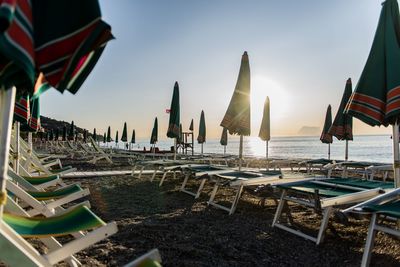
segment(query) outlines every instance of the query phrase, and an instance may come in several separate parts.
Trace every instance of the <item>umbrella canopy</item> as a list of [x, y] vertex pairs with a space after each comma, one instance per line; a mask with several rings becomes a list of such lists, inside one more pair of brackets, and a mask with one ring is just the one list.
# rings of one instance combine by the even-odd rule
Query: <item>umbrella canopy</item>
[[118, 131], [116, 131], [115, 143], [118, 143], [119, 139], [118, 141]]
[[57, 142], [59, 138], [59, 130], [60, 129], [56, 128], [55, 133], [55, 137], [54, 137]]
[[30, 110], [29, 95], [25, 94], [25, 95], [21, 97], [18, 101], [16, 101], [14, 108], [14, 121], [18, 121], [19, 122], [23, 125], [27, 125], [30, 117]]
[[158, 140], [158, 120], [156, 116], [154, 123], [152, 131], [150, 140], [150, 144], [156, 144]]
[[183, 128], [181, 123], [179, 126], [179, 136], [178, 141], [179, 143], [183, 143], [184, 139], [183, 141]]
[[65, 141], [67, 140], [67, 129], [65, 124], [63, 127], [63, 131], [62, 140]]
[[106, 133], [104, 133], [103, 138], [103, 143], [106, 143], [107, 141], [106, 142], [107, 138]]
[[199, 131], [197, 139], [198, 143], [201, 144], [206, 142], [206, 128], [204, 112], [202, 109], [200, 120], [199, 127]]
[[352, 118], [349, 114], [344, 112], [346, 106], [351, 96], [352, 92], [352, 85], [350, 77], [346, 83], [345, 89], [336, 115], [332, 125], [329, 130], [328, 133], [334, 136], [339, 140], [353, 140], [352, 127]]
[[178, 82], [175, 82], [172, 99], [170, 109], [170, 113], [169, 122], [168, 126], [167, 137], [172, 138], [179, 138], [180, 132], [180, 127], [179, 129], [180, 123], [180, 113], [179, 92], [179, 87]]
[[127, 125], [125, 121], [124, 125], [123, 132], [122, 131], [121, 141], [126, 142], [128, 141], [127, 132]]
[[221, 133], [220, 143], [222, 146], [226, 146], [228, 143], [228, 137], [227, 128], [223, 128], [222, 135]]
[[250, 73], [249, 60], [247, 52], [244, 52], [243, 56], [242, 56], [240, 69], [236, 85], [230, 102], [228, 108], [222, 121], [220, 125], [228, 129], [231, 134], [236, 134], [246, 136], [250, 135]]
[[89, 132], [85, 129], [83, 133], [83, 140], [86, 144], [87, 141], [88, 133]]
[[33, 132], [37, 132], [40, 128], [40, 104], [39, 97], [35, 97], [37, 98], [32, 99], [30, 105], [30, 111], [31, 115], [28, 121], [29, 130]]
[[135, 130], [132, 131], [131, 143], [133, 143], [134, 145], [135, 141]]
[[193, 120], [192, 118], [189, 128], [189, 130], [192, 131], [194, 130]]
[[263, 116], [261, 125], [259, 133], [259, 137], [264, 141], [269, 141], [271, 137], [270, 134], [270, 102], [269, 97], [266, 97], [266, 99], [264, 105]]
[[325, 119], [323, 130], [320, 137], [321, 142], [324, 143], [329, 144], [333, 142], [333, 140], [332, 135], [328, 132], [332, 124], [331, 105], [328, 105], [328, 106]]
[[97, 141], [97, 137], [96, 128], [94, 128], [93, 133], [93, 137], [94, 141]]
[[74, 121], [72, 121], [70, 125], [70, 128], [68, 133], [68, 137], [70, 138], [74, 138], [75, 136], [75, 130]]
[[106, 137], [107, 142], [111, 142], [111, 129], [109, 125], [107, 132], [107, 139]]

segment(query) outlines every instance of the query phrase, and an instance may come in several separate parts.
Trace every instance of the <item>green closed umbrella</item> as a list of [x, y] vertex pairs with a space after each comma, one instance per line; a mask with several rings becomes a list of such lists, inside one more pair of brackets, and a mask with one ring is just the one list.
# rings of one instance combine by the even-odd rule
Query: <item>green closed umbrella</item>
[[189, 130], [193, 132], [194, 130], [193, 120], [192, 118], [189, 128]]
[[220, 143], [223, 147], [224, 145], [224, 156], [226, 153], [226, 147], [228, 143], [228, 133], [227, 128], [223, 128], [223, 129], [220, 140]]
[[323, 130], [321, 134], [320, 139], [322, 143], [328, 144], [328, 158], [330, 161], [330, 145], [333, 141], [332, 135], [329, 132], [329, 130], [332, 124], [331, 105], [328, 105]]
[[129, 147], [131, 150], [131, 144], [134, 144], [135, 142], [135, 131], [133, 128], [132, 132], [131, 141]]
[[67, 129], [65, 124], [63, 127], [62, 141], [66, 141], [67, 139]]
[[262, 121], [259, 132], [259, 135], [260, 139], [266, 142], [266, 153], [267, 169], [269, 168], [268, 155], [268, 144], [270, 140], [271, 136], [270, 129], [270, 101], [268, 96], [267, 96], [265, 101], [264, 106]]
[[107, 141], [107, 137], [105, 132], [104, 131], [103, 138], [103, 143], [105, 144]]
[[97, 137], [96, 128], [94, 128], [93, 133], [93, 140], [96, 141], [97, 141], [98, 138]]
[[242, 161], [243, 155], [243, 136], [250, 136], [250, 73], [249, 60], [247, 52], [244, 52], [241, 60], [241, 64], [237, 81], [232, 97], [224, 117], [220, 125], [223, 127], [227, 128], [230, 134], [235, 134], [240, 135], [239, 154], [239, 170], [241, 170]]
[[385, 126], [392, 125], [393, 129], [394, 174], [395, 186], [400, 188], [400, 179], [399, 142], [399, 131], [400, 103], [398, 100], [400, 96], [400, 77], [399, 73], [400, 67], [400, 24], [399, 7], [396, 0], [387, 0], [382, 3], [382, 8], [377, 28], [371, 49], [368, 58], [353, 94], [346, 109], [348, 114], [372, 126]]
[[75, 130], [74, 121], [72, 121], [70, 125], [70, 127], [68, 135], [69, 139], [74, 139], [75, 135]]
[[121, 139], [121, 141], [126, 142], [128, 141], [127, 132], [127, 125], [125, 121], [122, 134]]
[[176, 160], [177, 139], [179, 138], [180, 134], [180, 112], [179, 91], [179, 87], [178, 82], [175, 82], [172, 99], [170, 107], [170, 113], [169, 122], [168, 126], [167, 137], [172, 138], [174, 138], [174, 160]]
[[118, 140], [119, 142], [118, 137], [118, 131], [116, 131], [115, 143], [117, 148], [118, 148]]
[[31, 105], [31, 115], [28, 123], [30, 131], [35, 132], [37, 132], [40, 128], [40, 104], [39, 97], [37, 97], [31, 100], [31, 102], [30, 107]]
[[197, 139], [198, 143], [201, 144], [201, 154], [203, 154], [203, 143], [207, 142], [206, 141], [206, 130], [205, 119], [204, 112], [202, 109], [201, 114], [199, 126], [199, 131]]
[[55, 141], [58, 141], [59, 137], [59, 130], [60, 129], [56, 128], [55, 133]]
[[83, 135], [83, 140], [85, 144], [87, 141], [88, 132], [85, 128]]
[[107, 143], [111, 142], [111, 129], [109, 125], [107, 132], [107, 139], [106, 137]]
[[152, 144], [154, 149], [155, 149], [155, 144], [157, 143], [158, 139], [158, 121], [157, 116], [154, 121], [154, 123], [152, 131], [150, 140], [150, 144]]
[[52, 141], [54, 140], [54, 133], [53, 129], [51, 129], [49, 135], [49, 140]]
[[348, 141], [353, 140], [352, 127], [352, 116], [344, 112], [347, 104], [348, 103], [352, 93], [352, 85], [350, 77], [346, 83], [345, 89], [342, 98], [341, 102], [334, 120], [328, 132], [330, 134], [335, 137], [339, 140], [346, 140], [345, 153], [345, 160], [348, 161]]

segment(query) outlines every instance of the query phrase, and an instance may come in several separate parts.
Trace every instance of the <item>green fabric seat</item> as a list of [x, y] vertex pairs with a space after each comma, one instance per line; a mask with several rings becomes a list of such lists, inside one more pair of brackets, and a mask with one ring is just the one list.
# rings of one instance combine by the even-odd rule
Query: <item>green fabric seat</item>
[[36, 176], [30, 177], [32, 176], [22, 176], [23, 178], [31, 184], [34, 185], [38, 185], [46, 183], [58, 179], [58, 175], [54, 174], [55, 175]]
[[79, 185], [75, 184], [72, 185], [68, 186], [67, 186], [57, 190], [53, 191], [27, 191], [31, 196], [38, 200], [43, 200], [58, 199], [66, 196], [83, 190]]
[[51, 170], [51, 172], [55, 174], [63, 172], [69, 170], [73, 168], [72, 166], [66, 166], [64, 167], [59, 169]]
[[335, 178], [328, 181], [331, 183], [352, 186], [368, 189], [380, 188], [387, 189], [394, 188], [394, 183], [392, 182], [385, 182], [369, 180], [361, 179], [341, 178]]
[[18, 216], [6, 213], [4, 213], [3, 218], [4, 221], [19, 234], [24, 237], [38, 237], [61, 236], [71, 234], [80, 231], [90, 230], [107, 224], [94, 214], [90, 209], [85, 206], [79, 206], [63, 215], [46, 218], [34, 218]]
[[221, 168], [213, 166], [207, 165], [203, 165], [205, 166], [193, 166], [189, 167], [189, 169], [195, 172], [209, 172], [213, 171], [224, 170], [224, 168]]
[[378, 213], [379, 214], [385, 215], [393, 217], [400, 219], [400, 200], [395, 200], [397, 201], [389, 202], [384, 204], [378, 205], [368, 205], [363, 207], [363, 210], [374, 212]]
[[281, 175], [281, 172], [279, 171], [266, 171], [260, 172], [242, 171], [236, 171], [232, 172], [225, 173], [217, 174], [222, 177], [231, 177], [236, 179], [243, 178], [247, 179], [258, 178], [265, 176], [268, 176]]
[[352, 193], [359, 192], [359, 190], [355, 190], [339, 188], [338, 187], [326, 185], [316, 184], [311, 181], [307, 181], [309, 182], [306, 182], [294, 185], [277, 185], [277, 188], [294, 190], [299, 192], [308, 193], [314, 194], [317, 189], [320, 196], [329, 197], [335, 197], [343, 195]]

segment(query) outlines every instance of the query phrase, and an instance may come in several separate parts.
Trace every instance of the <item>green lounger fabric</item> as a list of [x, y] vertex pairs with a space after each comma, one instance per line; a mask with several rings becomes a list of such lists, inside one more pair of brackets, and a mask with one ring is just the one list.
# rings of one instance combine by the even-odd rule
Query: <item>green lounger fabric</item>
[[370, 205], [363, 207], [363, 210], [375, 212], [380, 214], [385, 215], [391, 216], [400, 219], [400, 200], [395, 200], [397, 201], [390, 202], [380, 205]]
[[51, 172], [55, 174], [63, 172], [73, 168], [72, 166], [66, 166], [64, 167], [59, 169], [51, 170]]
[[22, 176], [23, 178], [31, 184], [34, 185], [38, 185], [52, 181], [58, 179], [58, 175], [50, 175], [46, 176], [32, 176], [34, 177], [26, 176]]
[[388, 182], [374, 181], [362, 179], [339, 178], [338, 178], [334, 178], [336, 179], [330, 179], [329, 182], [332, 183], [344, 185], [353, 186], [368, 189], [380, 188], [387, 189], [394, 188], [394, 183], [392, 182]]
[[85, 206], [79, 206], [67, 213], [57, 216], [46, 218], [32, 218], [13, 215], [6, 213], [3, 216], [4, 221], [19, 234], [24, 237], [38, 237], [59, 236], [66, 235], [80, 231], [90, 230], [107, 224], [94, 214], [90, 209]]
[[250, 179], [255, 178], [259, 178], [265, 176], [272, 176], [279, 175], [283, 174], [279, 171], [265, 171], [259, 172], [241, 171], [233, 171], [235, 172], [223, 173], [218, 174], [218, 176], [225, 177], [230, 177], [239, 179], [240, 178]]
[[278, 188], [287, 189], [293, 190], [305, 193], [309, 193], [314, 194], [316, 189], [317, 191], [318, 189], [318, 193], [320, 196], [329, 197], [334, 197], [352, 193], [359, 192], [359, 190], [352, 190], [334, 187], [335, 186], [330, 186], [312, 183], [313, 182], [304, 182], [304, 183], [293, 185], [279, 185], [277, 186]]
[[191, 171], [198, 172], [209, 172], [213, 171], [224, 170], [224, 168], [220, 168], [218, 167], [207, 165], [203, 165], [205, 166], [192, 166], [187, 169], [190, 169]]
[[45, 200], [56, 199], [64, 197], [73, 193], [78, 192], [83, 190], [79, 185], [75, 184], [72, 185], [68, 186], [67, 186], [55, 191], [28, 191], [29, 194], [33, 197], [38, 200]]

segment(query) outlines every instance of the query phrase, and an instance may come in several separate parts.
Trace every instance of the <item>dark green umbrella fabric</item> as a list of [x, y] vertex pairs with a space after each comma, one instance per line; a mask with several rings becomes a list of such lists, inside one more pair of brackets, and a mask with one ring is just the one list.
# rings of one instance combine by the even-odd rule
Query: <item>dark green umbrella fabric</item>
[[69, 138], [74, 138], [75, 136], [75, 130], [74, 121], [72, 121], [70, 125], [70, 127], [68, 135]]
[[194, 130], [193, 120], [192, 118], [189, 128], [189, 130], [192, 131]]
[[55, 140], [58, 141], [59, 137], [59, 130], [60, 129], [56, 128], [55, 133]]
[[111, 142], [111, 129], [109, 125], [107, 132], [107, 139], [106, 137], [107, 142]]
[[127, 132], [127, 125], [125, 121], [124, 125], [123, 132], [122, 131], [121, 141], [126, 142], [128, 141]]
[[106, 133], [104, 133], [103, 138], [103, 143], [106, 143], [107, 142], [107, 138]]
[[27, 94], [21, 97], [20, 98], [20, 99], [15, 102], [14, 111], [14, 121], [17, 121], [21, 123], [21, 125], [27, 125], [30, 117], [29, 94], [28, 96]]
[[335, 137], [339, 140], [353, 140], [352, 127], [352, 116], [344, 112], [347, 104], [348, 103], [352, 93], [352, 85], [350, 77], [346, 83], [345, 89], [336, 115], [332, 125], [329, 130], [328, 133]]
[[398, 3], [394, 0], [388, 0], [382, 3], [382, 8], [377, 28], [371, 49], [368, 58], [350, 101], [346, 109], [347, 113], [355, 117], [372, 126], [376, 126], [393, 124], [399, 118], [400, 112], [400, 47], [400, 20]]
[[169, 122], [168, 126], [167, 137], [172, 138], [179, 138], [180, 132], [180, 127], [179, 129], [180, 121], [180, 113], [179, 92], [179, 87], [178, 82], [175, 82], [172, 99], [170, 109], [170, 113]]
[[259, 133], [259, 137], [264, 141], [269, 141], [271, 137], [270, 130], [270, 101], [268, 96], [265, 101], [264, 106], [262, 121]]
[[63, 130], [62, 141], [66, 141], [67, 139], [67, 128], [65, 124], [63, 127]]
[[158, 120], [156, 116], [154, 123], [152, 131], [150, 140], [150, 144], [156, 144], [158, 140]]
[[182, 124], [180, 124], [179, 129], [179, 134], [178, 143], [182, 143], [184, 142], [183, 138], [184, 139], [183, 135], [183, 131]]
[[83, 140], [86, 144], [87, 140], [88, 132], [85, 128], [83, 135]]
[[50, 85], [46, 82], [42, 73], [41, 73], [38, 78], [35, 84], [33, 97], [32, 95], [30, 106], [31, 104], [31, 116], [29, 120], [29, 125], [30, 131], [37, 132], [40, 128], [40, 102], [39, 98], [42, 93], [50, 88]]
[[228, 129], [231, 134], [235, 134], [247, 136], [250, 135], [250, 73], [249, 60], [247, 52], [244, 52], [242, 57], [240, 69], [236, 85], [230, 102], [228, 108], [222, 121], [220, 125]]
[[119, 139], [118, 138], [118, 131], [116, 131], [116, 134], [115, 143], [118, 143]]
[[320, 137], [321, 142], [324, 143], [329, 144], [333, 142], [333, 140], [332, 135], [328, 132], [332, 124], [331, 105], [328, 105], [328, 106], [325, 119], [323, 130]]
[[93, 137], [94, 141], [97, 141], [97, 137], [96, 128], [94, 128], [93, 133]]
[[221, 135], [220, 142], [220, 143], [222, 146], [226, 146], [228, 143], [228, 135], [226, 127], [225, 129], [224, 127]]
[[132, 131], [131, 143], [133, 143], [134, 145], [135, 141], [135, 130]]
[[199, 133], [197, 139], [198, 143], [201, 144], [206, 142], [206, 128], [204, 112], [202, 109], [200, 120], [199, 127]]

